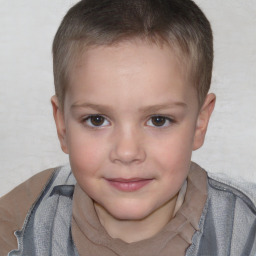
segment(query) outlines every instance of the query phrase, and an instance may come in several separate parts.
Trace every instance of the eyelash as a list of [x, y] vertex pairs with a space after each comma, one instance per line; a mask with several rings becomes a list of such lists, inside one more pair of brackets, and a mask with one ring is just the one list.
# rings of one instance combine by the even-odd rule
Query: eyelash
[[[96, 115], [90, 115], [84, 118], [82, 121], [84, 123], [91, 128], [99, 128], [104, 127], [109, 125], [110, 122], [107, 119], [107, 118], [102, 115], [98, 114], [94, 114]], [[102, 118], [104, 122], [102, 123], [104, 124], [107, 120], [108, 124], [108, 125], [104, 125], [105, 126], [99, 125], [100, 126], [94, 125], [92, 123], [92, 119], [93, 117], [97, 117]]]
[[[87, 126], [91, 128], [100, 128], [104, 127], [109, 126], [110, 122], [105, 116], [100, 114], [96, 114], [94, 115], [90, 115], [86, 117], [81, 121], [84, 123], [86, 123]], [[150, 117], [146, 123], [148, 126], [158, 128], [162, 128], [167, 127], [176, 122], [171, 118], [163, 115], [154, 115]], [[152, 119], [154, 118], [160, 118], [160, 120], [164, 121], [164, 124], [158, 126], [153, 124]], [[98, 125], [94, 125], [92, 122], [92, 118], [95, 118], [93, 117], [101, 118], [103, 122], [102, 124]], [[108, 123], [104, 125], [105, 122], [107, 122]], [[150, 125], [148, 124], [149, 122], [150, 124]], [[165, 123], [168, 122], [167, 124]]]
[[[153, 118], [158, 118], [163, 119], [164, 123], [164, 125], [157, 126], [157, 125], [149, 125], [156, 128], [164, 128], [169, 126], [174, 123], [176, 122], [172, 119], [172, 118], [161, 115], [153, 115], [155, 116], [151, 116], [149, 120], [145, 123], [151, 122], [153, 124], [152, 121]], [[165, 123], [168, 122], [168, 124]]]

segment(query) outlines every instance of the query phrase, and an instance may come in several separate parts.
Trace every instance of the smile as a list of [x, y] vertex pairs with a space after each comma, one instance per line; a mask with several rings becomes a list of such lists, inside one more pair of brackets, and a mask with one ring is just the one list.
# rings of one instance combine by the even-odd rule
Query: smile
[[118, 178], [114, 179], [106, 179], [109, 184], [116, 189], [125, 192], [133, 192], [138, 190], [142, 188], [154, 180], [152, 179], [145, 179], [139, 178], [127, 179]]

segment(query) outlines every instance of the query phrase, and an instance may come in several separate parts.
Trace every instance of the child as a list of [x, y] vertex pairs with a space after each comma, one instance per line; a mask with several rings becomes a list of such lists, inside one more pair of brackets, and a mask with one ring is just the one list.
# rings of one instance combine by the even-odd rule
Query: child
[[215, 103], [215, 94], [207, 94], [210, 86], [213, 56], [212, 34], [209, 22], [199, 8], [191, 0], [84, 0], [75, 5], [64, 18], [54, 39], [53, 49], [54, 74], [56, 95], [51, 99], [59, 140], [63, 151], [69, 155], [71, 165], [47, 170], [38, 174], [16, 188], [0, 200], [0, 255], [88, 255], [92, 256], [129, 255], [190, 255], [256, 255], [256, 214], [254, 185], [234, 185], [229, 181], [209, 177], [203, 169], [191, 161], [191, 153], [202, 146], [210, 117]]

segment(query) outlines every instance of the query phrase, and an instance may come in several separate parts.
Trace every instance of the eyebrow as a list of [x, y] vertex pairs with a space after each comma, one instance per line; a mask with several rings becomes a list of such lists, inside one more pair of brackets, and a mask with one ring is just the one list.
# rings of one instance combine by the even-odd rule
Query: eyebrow
[[100, 111], [104, 110], [111, 111], [112, 109], [112, 107], [110, 106], [97, 104], [89, 103], [84, 103], [78, 104], [80, 103], [75, 103], [71, 105], [71, 109], [78, 108], [89, 108]]
[[[182, 102], [173, 102], [171, 103], [163, 104], [159, 104], [147, 106], [139, 108], [139, 112], [147, 113], [148, 112], [153, 112], [166, 109], [175, 108], [177, 108], [176, 107], [185, 109], [188, 107], [186, 103]], [[71, 109], [80, 108], [90, 108], [101, 112], [102, 111], [109, 111], [107, 112], [113, 111], [113, 107], [109, 106], [110, 105], [105, 105], [89, 103], [84, 103], [78, 104], [80, 103], [75, 103], [71, 105]]]
[[146, 106], [139, 109], [140, 112], [152, 112], [166, 109], [175, 108], [177, 108], [175, 107], [186, 109], [188, 105], [183, 102], [171, 102], [173, 103], [162, 104], [158, 104], [150, 106]]

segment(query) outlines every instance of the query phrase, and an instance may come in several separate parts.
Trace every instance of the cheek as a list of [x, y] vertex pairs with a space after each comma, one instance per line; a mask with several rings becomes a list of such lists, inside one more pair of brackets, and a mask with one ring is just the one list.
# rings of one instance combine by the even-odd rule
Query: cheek
[[153, 149], [152, 150], [151, 154], [156, 156], [159, 161], [166, 165], [166, 168], [169, 164], [170, 166], [177, 165], [182, 165], [182, 163], [190, 162], [192, 152], [193, 144], [193, 133], [191, 130], [181, 129], [180, 130], [176, 129], [178, 130], [167, 136], [162, 138], [158, 138], [158, 142], [155, 147], [150, 147]]
[[86, 174], [86, 176], [94, 175], [100, 168], [104, 163], [106, 156], [106, 150], [104, 146], [103, 148], [103, 143], [96, 138], [96, 139], [92, 136], [85, 135], [78, 132], [76, 133], [72, 133], [72, 135], [68, 136], [68, 144], [70, 163], [73, 171], [75, 175], [80, 175], [82, 176]]
[[183, 129], [185, 130], [181, 129], [175, 133], [175, 137], [173, 134], [169, 136], [164, 139], [159, 140], [158, 146], [154, 148], [151, 152], [152, 159], [154, 159], [154, 165], [157, 170], [159, 175], [162, 179], [166, 194], [170, 194], [174, 195], [179, 189], [182, 185], [188, 174], [190, 167], [192, 150], [193, 140], [193, 132], [190, 130]]
[[178, 192], [187, 176], [190, 168], [191, 158], [191, 143], [179, 143], [175, 140], [168, 142], [170, 143], [165, 142], [165, 145], [154, 154], [158, 156], [155, 161], [156, 168], [158, 168], [159, 179], [162, 180], [162, 196], [167, 199], [171, 196], [174, 196]]

